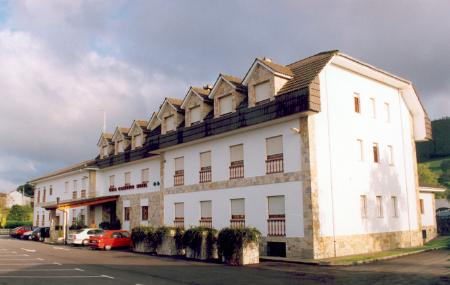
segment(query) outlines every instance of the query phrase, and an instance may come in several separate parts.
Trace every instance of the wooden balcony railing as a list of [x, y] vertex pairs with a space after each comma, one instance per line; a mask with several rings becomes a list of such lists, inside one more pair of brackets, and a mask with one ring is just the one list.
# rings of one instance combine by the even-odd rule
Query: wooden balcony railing
[[184, 228], [184, 217], [175, 217], [174, 223], [174, 227], [179, 228]]
[[244, 228], [245, 226], [245, 215], [232, 215], [232, 217], [230, 221], [230, 227], [233, 228]]
[[268, 226], [268, 236], [285, 236], [286, 234], [285, 221], [285, 215], [269, 215], [269, 219], [267, 220]]
[[231, 162], [231, 164], [229, 168], [230, 172], [230, 179], [244, 178], [244, 163], [241, 159], [241, 161], [237, 161]]
[[81, 194], [80, 197], [82, 198], [86, 198], [86, 190], [81, 190]]
[[175, 170], [174, 181], [174, 186], [179, 186], [184, 185], [184, 170], [177, 170], [176, 172]]
[[210, 217], [202, 217], [199, 222], [200, 227], [211, 228], [212, 228], [212, 218]]
[[211, 182], [212, 176], [211, 168], [210, 166], [208, 167], [202, 167], [199, 173], [199, 183]]
[[283, 154], [277, 154], [275, 155], [271, 155], [267, 157], [266, 164], [266, 174], [278, 173], [282, 173], [284, 171]]

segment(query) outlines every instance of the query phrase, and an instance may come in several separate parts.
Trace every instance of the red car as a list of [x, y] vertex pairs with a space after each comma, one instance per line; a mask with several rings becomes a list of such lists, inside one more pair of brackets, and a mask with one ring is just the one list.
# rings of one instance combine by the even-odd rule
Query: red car
[[93, 249], [102, 249], [109, 250], [113, 248], [124, 247], [130, 247], [132, 244], [131, 237], [129, 232], [125, 230], [106, 230], [98, 232], [96, 235], [89, 237], [89, 246]]
[[16, 238], [20, 238], [25, 232], [32, 231], [33, 229], [33, 227], [31, 226], [20, 226], [15, 228], [10, 231], [10, 236]]

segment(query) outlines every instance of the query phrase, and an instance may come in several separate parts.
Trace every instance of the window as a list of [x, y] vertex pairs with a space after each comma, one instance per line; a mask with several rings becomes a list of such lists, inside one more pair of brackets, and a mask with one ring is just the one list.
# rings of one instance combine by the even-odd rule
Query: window
[[67, 182], [69, 181], [65, 182], [65, 193], [68, 193], [69, 191], [69, 182]]
[[149, 170], [147, 167], [146, 169], [142, 169], [141, 172], [141, 179], [142, 183], [148, 183], [149, 181]]
[[361, 195], [360, 198], [360, 205], [361, 217], [363, 218], [367, 218], [367, 196], [365, 195]]
[[142, 206], [141, 209], [141, 217], [142, 221], [148, 221], [148, 206]]
[[134, 146], [137, 147], [141, 147], [142, 145], [142, 135], [136, 135], [134, 138]]
[[109, 185], [110, 187], [114, 187], [115, 183], [115, 175], [111, 175], [110, 177], [109, 175]]
[[182, 202], [178, 202], [180, 203], [174, 203], [175, 211], [175, 218], [178, 219], [184, 219], [184, 203]]
[[49, 195], [52, 196], [53, 194], [53, 187], [51, 184], [49, 187]]
[[230, 146], [230, 165], [229, 169], [230, 171], [230, 179], [243, 178], [244, 176], [244, 170], [243, 149], [243, 144], [239, 144], [239, 145]]
[[87, 186], [87, 177], [83, 177], [82, 180], [82, 189], [84, 190], [88, 189], [86, 188]]
[[373, 161], [376, 163], [380, 162], [379, 161], [379, 152], [378, 145], [377, 143], [373, 143]]
[[175, 172], [180, 171], [184, 171], [184, 157], [177, 157], [179, 158], [175, 158]]
[[106, 156], [104, 157], [108, 156], [108, 146], [104, 146], [103, 149], [103, 156]]
[[270, 99], [271, 92], [270, 87], [269, 81], [265, 81], [267, 82], [260, 83], [256, 85], [255, 86], [255, 101], [256, 103], [265, 101], [269, 99]]
[[179, 157], [174, 159], [175, 168], [174, 181], [174, 186], [177, 186], [184, 185], [184, 157]]
[[212, 203], [209, 199], [209, 201], [202, 201], [200, 202], [201, 212], [201, 218], [204, 219], [206, 218], [207, 219], [212, 217]]
[[129, 221], [130, 219], [130, 214], [131, 208], [129, 207], [124, 207], [124, 221]]
[[385, 114], [386, 122], [388, 122], [389, 124], [390, 120], [390, 107], [389, 103], [385, 103]]
[[359, 139], [357, 139], [357, 158], [359, 161], [363, 161], [364, 159], [364, 149], [363, 140]]
[[118, 153], [120, 153], [124, 151], [124, 143], [123, 141], [119, 141], [118, 143], [117, 150], [118, 148]]
[[43, 197], [42, 202], [45, 203], [46, 201], [46, 189], [44, 186], [43, 193]]
[[82, 209], [80, 211], [80, 219], [82, 224], [85, 224], [85, 220], [86, 214], [85, 216], [85, 211], [86, 210]]
[[376, 118], [376, 103], [374, 98], [370, 98], [372, 109], [372, 117], [375, 118]]
[[394, 164], [393, 153], [393, 148], [390, 144], [388, 147], [388, 161], [389, 165], [393, 165]]
[[77, 199], [77, 191], [73, 191], [72, 194], [72, 199]]
[[219, 100], [219, 114], [222, 115], [233, 112], [232, 111], [232, 95], [225, 95], [227, 96], [220, 97]]
[[392, 196], [391, 198], [392, 208], [392, 216], [394, 217], [398, 217], [398, 211], [397, 198], [396, 196]]
[[131, 184], [131, 174], [130, 172], [126, 172], [125, 174], [124, 172], [124, 177], [125, 185], [127, 186]]
[[241, 198], [239, 199], [231, 199], [231, 213], [232, 219], [244, 219], [245, 217], [245, 199]]
[[377, 215], [379, 218], [383, 217], [383, 211], [382, 200], [382, 196], [376, 196], [376, 201], [377, 211]]
[[274, 217], [284, 217], [285, 215], [285, 196], [269, 196], [268, 199], [268, 208], [269, 218]]
[[73, 191], [78, 191], [78, 181], [77, 180], [73, 180]]
[[424, 214], [425, 210], [424, 212], [424, 200], [423, 199], [419, 199], [420, 209], [420, 213], [423, 214]]
[[275, 136], [277, 137], [267, 138], [266, 141], [266, 152], [267, 156], [266, 163], [266, 173], [268, 174], [275, 173], [279, 173], [284, 171], [283, 156], [283, 147], [282, 136]]
[[208, 151], [200, 153], [200, 165], [201, 169], [208, 168], [212, 167], [211, 166], [211, 151]]
[[172, 131], [176, 129], [175, 118], [175, 116], [173, 115], [171, 115], [165, 118], [166, 124], [166, 131]]
[[40, 190], [38, 190], [37, 197], [37, 203], [41, 202], [40, 201]]
[[354, 98], [354, 109], [355, 113], [359, 113], [361, 112], [360, 105], [360, 98], [359, 94], [355, 93]]
[[200, 106], [196, 106], [192, 108], [190, 108], [190, 120], [191, 124], [202, 121], [201, 120], [201, 108]]

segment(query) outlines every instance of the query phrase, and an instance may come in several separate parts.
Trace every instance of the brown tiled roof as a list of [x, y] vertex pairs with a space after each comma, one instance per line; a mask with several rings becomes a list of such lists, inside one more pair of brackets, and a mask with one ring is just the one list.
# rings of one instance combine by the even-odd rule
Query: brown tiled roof
[[148, 122], [149, 121], [143, 120], [135, 120], [135, 123], [139, 126], [145, 128], [147, 126]]
[[331, 59], [335, 55], [339, 52], [336, 50], [331, 50], [333, 51], [322, 52], [312, 56], [290, 64], [286, 66], [293, 72], [293, 78], [288, 81], [279, 91], [278, 94], [282, 94], [291, 92], [305, 88], [309, 86], [314, 79]]
[[113, 134], [111, 133], [104, 133], [102, 134], [103, 138], [104, 138], [108, 140], [111, 140], [113, 136]]
[[209, 96], [211, 90], [210, 89], [206, 89], [198, 87], [191, 87], [193, 91], [197, 93], [198, 95], [202, 97], [204, 101], [211, 101], [208, 96]]
[[289, 76], [294, 76], [294, 74], [290, 68], [273, 62], [271, 61], [266, 60], [263, 58], [264, 59], [259, 59], [260, 61], [269, 67], [276, 72]]
[[222, 74], [221, 75], [224, 79], [228, 81], [236, 88], [240, 90], [245, 90], [248, 88], [242, 84], [242, 79], [238, 77], [230, 75]]
[[119, 132], [123, 134], [128, 134], [128, 133], [130, 130], [130, 128], [120, 127], [118, 127]]
[[177, 107], [181, 106], [181, 105], [183, 101], [182, 99], [174, 98], [166, 98], [169, 103]]

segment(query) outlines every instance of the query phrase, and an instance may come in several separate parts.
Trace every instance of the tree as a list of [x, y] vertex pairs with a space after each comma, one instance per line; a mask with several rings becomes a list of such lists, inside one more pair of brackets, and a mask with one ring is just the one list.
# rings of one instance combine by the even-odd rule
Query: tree
[[418, 167], [419, 180], [419, 184], [425, 186], [439, 186], [438, 177], [439, 179], [438, 175], [431, 171], [428, 166], [427, 166], [423, 164], [419, 164]]
[[33, 197], [34, 195], [34, 186], [28, 183], [25, 184], [21, 185], [17, 188], [18, 193], [19, 191], [21, 194], [23, 190], [25, 192], [23, 192], [26, 196]]
[[13, 205], [9, 212], [8, 216], [7, 217], [7, 221], [21, 222], [25, 222], [32, 221], [33, 210], [31, 206], [26, 205], [28, 206]]

